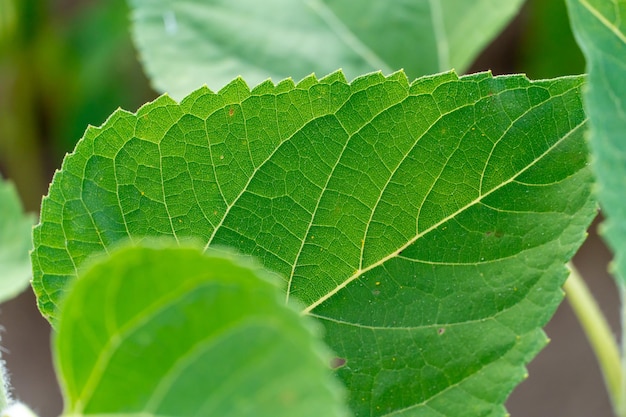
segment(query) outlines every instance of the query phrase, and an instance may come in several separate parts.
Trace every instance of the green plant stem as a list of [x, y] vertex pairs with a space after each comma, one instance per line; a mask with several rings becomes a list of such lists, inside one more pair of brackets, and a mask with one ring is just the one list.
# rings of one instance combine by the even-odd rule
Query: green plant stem
[[593, 349], [599, 363], [615, 413], [619, 417], [626, 417], [626, 407], [623, 389], [624, 385], [621, 359], [617, 342], [605, 318], [592, 294], [574, 265], [569, 262], [570, 275], [564, 286], [568, 301], [577, 317]]

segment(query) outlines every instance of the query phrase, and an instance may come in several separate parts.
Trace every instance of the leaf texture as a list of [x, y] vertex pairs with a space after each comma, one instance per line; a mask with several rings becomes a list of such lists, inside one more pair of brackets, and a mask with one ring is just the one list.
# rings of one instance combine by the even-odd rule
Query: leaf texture
[[284, 304], [278, 288], [237, 256], [202, 255], [198, 249], [173, 247], [160, 242], [149, 247], [123, 247], [84, 271], [65, 302], [55, 339], [55, 355], [66, 400], [65, 415], [158, 416], [307, 417], [329, 416], [340, 417], [348, 415], [343, 399], [344, 390], [334, 378], [328, 365], [332, 358], [318, 339], [311, 322]]
[[340, 71], [320, 80], [310, 76], [295, 86], [289, 79], [276, 85], [266, 82], [251, 90], [238, 78], [216, 94], [203, 87], [178, 104], [165, 95], [134, 114], [118, 111], [100, 128], [90, 128], [55, 177], [42, 207], [42, 223], [35, 229], [34, 284], [41, 312], [54, 321], [58, 302], [83, 260], [122, 239], [142, 240], [147, 236], [170, 236], [177, 240], [200, 239], [207, 249], [213, 245], [228, 246], [258, 258], [265, 267], [284, 276], [287, 302], [295, 297], [304, 303], [304, 312], [319, 319], [326, 327], [326, 342], [346, 363], [337, 371], [349, 389], [351, 407], [357, 416], [505, 415], [503, 401], [525, 373], [523, 366], [546, 342], [541, 329], [563, 297], [560, 288], [567, 274], [564, 265], [584, 239], [584, 232], [595, 212], [589, 189], [592, 181], [586, 165], [585, 117], [580, 100], [580, 76], [532, 83], [522, 76], [493, 77], [488, 72], [459, 78], [454, 72], [421, 78], [410, 84], [403, 72], [386, 77], [376, 72], [348, 83]]
[[587, 90], [585, 96], [585, 105], [591, 124], [589, 144], [593, 156], [592, 161], [594, 173], [597, 179], [598, 196], [606, 221], [601, 230], [615, 254], [614, 271], [616, 277], [622, 285], [626, 285], [626, 204], [624, 200], [624, 189], [626, 189], [626, 144], [625, 140], [626, 124], [626, 85], [623, 80], [626, 72], [626, 1], [575, 1], [569, 0], [568, 5], [575, 35], [586, 57], [589, 76]]
[[371, 0], [361, 0], [356, 8], [352, 0], [271, 0], [260, 2], [253, 0], [228, 1], [216, 0], [130, 0], [133, 19], [133, 35], [147, 72], [156, 88], [179, 100], [204, 83], [215, 89], [221, 88], [240, 74], [252, 86], [270, 78], [278, 80], [289, 77], [300, 79], [312, 73], [327, 74], [341, 67], [348, 78], [372, 71], [390, 72], [404, 68], [410, 78], [454, 69], [463, 73], [482, 50], [516, 14], [523, 2], [519, 0], [500, 1], [496, 0], [405, 0], [389, 3]]

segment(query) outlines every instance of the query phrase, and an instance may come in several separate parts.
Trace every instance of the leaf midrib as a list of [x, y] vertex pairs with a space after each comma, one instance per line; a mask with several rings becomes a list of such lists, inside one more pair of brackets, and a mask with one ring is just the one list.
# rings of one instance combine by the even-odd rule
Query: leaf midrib
[[305, 308], [301, 313], [306, 314], [311, 312], [318, 306], [322, 304], [359, 277], [365, 273], [381, 265], [394, 258], [420, 238], [452, 219], [475, 204], [479, 203], [486, 197], [510, 183], [533, 166], [545, 156], [567, 139], [580, 128], [586, 124], [587, 117], [565, 135], [553, 144], [532, 162], [522, 169], [512, 177], [498, 185], [449, 215], [443, 218], [426, 229], [419, 233], [405, 244], [395, 251], [384, 257], [380, 260], [358, 270], [352, 275], [322, 297]]

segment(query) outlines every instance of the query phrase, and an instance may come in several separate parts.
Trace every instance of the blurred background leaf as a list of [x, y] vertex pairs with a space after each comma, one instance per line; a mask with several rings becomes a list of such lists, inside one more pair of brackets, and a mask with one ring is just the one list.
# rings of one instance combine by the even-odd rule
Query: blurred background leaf
[[390, 3], [371, 0], [362, 0], [356, 9], [354, 2], [343, 0], [269, 0], [262, 2], [251, 0], [230, 1], [224, 0], [130, 0], [133, 18], [133, 34], [145, 67], [155, 87], [179, 100], [205, 83], [216, 92], [238, 75], [242, 76], [251, 87], [271, 77], [275, 83], [290, 76], [296, 82], [312, 73], [322, 77], [341, 68], [349, 80], [366, 73], [381, 70], [385, 75], [403, 68], [411, 80], [417, 77], [455, 69], [458, 73], [464, 73], [478, 54], [518, 12], [524, 0], [478, 0], [471, 2], [464, 0], [398, 0]]
[[[0, 174], [13, 181], [27, 212], [38, 212], [40, 202], [55, 169], [59, 167], [64, 154], [73, 148], [88, 124], [99, 125], [119, 106], [133, 110], [157, 96], [151, 90], [136, 57], [128, 29], [128, 9], [124, 0], [56, 0], [52, 2], [35, 0], [0, 0]], [[34, 298], [30, 290], [3, 304], [1, 314], [3, 358], [7, 361], [15, 396], [32, 406], [43, 417], [60, 415], [61, 410], [60, 395], [50, 356], [50, 327], [36, 310]]]
[[[606, 219], [601, 229], [602, 235], [615, 255], [610, 269], [616, 280], [621, 297], [622, 307], [622, 317], [626, 317], [626, 246], [626, 206], [624, 198], [624, 189], [626, 185], [626, 111], [626, 84], [623, 79], [626, 72], [626, 25], [623, 20], [626, 16], [626, 1], [612, 2], [606, 0], [568, 0], [567, 3], [573, 25], [574, 32], [587, 60], [588, 81], [584, 97], [585, 110], [590, 121], [590, 131], [588, 142], [591, 155], [591, 163], [596, 180], [596, 191], [600, 205]], [[618, 374], [612, 377], [605, 370], [607, 387], [611, 394], [615, 410], [615, 415], [626, 416], [626, 380], [623, 374], [626, 370], [626, 346], [622, 346], [620, 354], [622, 374]], [[622, 323], [622, 334], [626, 327], [626, 323]]]
[[525, 31], [516, 65], [532, 79], [548, 78], [585, 73], [585, 60], [579, 48], [574, 39], [567, 14], [565, 2], [560, 0], [527, 0], [527, 12], [524, 17], [526, 25]]
[[26, 289], [32, 276], [29, 252], [32, 248], [32, 227], [34, 223], [34, 216], [25, 214], [18, 196], [12, 183], [5, 181], [0, 177], [0, 224], [0, 303], [10, 299]]
[[321, 326], [285, 304], [278, 280], [245, 257], [223, 252], [203, 254], [201, 248], [181, 247], [174, 241], [156, 240], [141, 246], [123, 246], [84, 270], [64, 302], [58, 332], [55, 336], [55, 357], [64, 394], [67, 415], [76, 416], [101, 415], [125, 417], [130, 415], [163, 416], [346, 417], [350, 414], [345, 403], [344, 390], [329, 366], [334, 356], [320, 339]]
[[127, 6], [123, 0], [80, 2], [61, 1], [55, 2], [0, 0], [0, 172], [14, 180], [28, 209], [36, 210], [47, 187], [51, 171], [59, 166], [63, 154], [72, 148], [88, 124], [100, 125], [117, 106], [134, 109], [154, 97], [137, 61], [128, 32]]

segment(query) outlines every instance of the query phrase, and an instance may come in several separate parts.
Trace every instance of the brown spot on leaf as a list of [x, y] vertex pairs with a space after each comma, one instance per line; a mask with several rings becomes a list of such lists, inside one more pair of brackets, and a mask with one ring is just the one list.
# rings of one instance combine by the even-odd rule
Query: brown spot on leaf
[[338, 357], [334, 357], [331, 361], [331, 365], [330, 363], [332, 369], [338, 369], [346, 365], [347, 361], [347, 359]]

